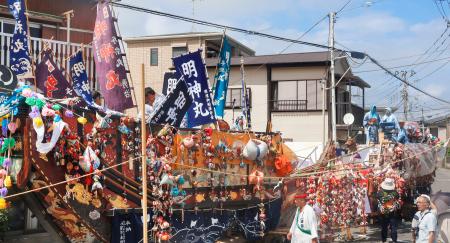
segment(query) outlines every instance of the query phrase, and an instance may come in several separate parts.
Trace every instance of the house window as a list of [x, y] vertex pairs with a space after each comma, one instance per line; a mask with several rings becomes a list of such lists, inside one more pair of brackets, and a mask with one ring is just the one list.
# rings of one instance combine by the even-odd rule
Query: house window
[[151, 48], [150, 53], [151, 51], [150, 58], [150, 65], [153, 66], [158, 66], [158, 48]]
[[172, 47], [172, 57], [177, 57], [183, 54], [185, 54], [189, 51], [187, 51], [187, 47], [185, 46], [181, 47]]
[[[242, 88], [229, 88], [227, 92], [226, 102], [225, 104], [225, 108], [232, 109], [233, 107], [237, 109], [241, 108], [242, 102], [241, 104], [242, 98]], [[251, 88], [247, 88], [247, 90], [249, 106], [251, 109], [252, 100]]]
[[271, 103], [272, 111], [311, 111], [320, 110], [322, 107], [322, 87], [319, 80], [290, 80], [288, 81], [274, 81], [272, 84], [271, 99]]

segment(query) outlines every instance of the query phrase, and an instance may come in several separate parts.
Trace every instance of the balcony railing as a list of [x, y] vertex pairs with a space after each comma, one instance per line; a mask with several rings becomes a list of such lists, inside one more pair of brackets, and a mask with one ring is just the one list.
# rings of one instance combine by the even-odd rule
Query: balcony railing
[[[47, 42], [50, 48], [53, 50], [57, 65], [63, 72], [65, 75], [65, 70], [69, 70], [69, 57], [81, 48], [83, 52], [85, 64], [87, 73], [91, 84], [91, 90], [95, 82], [95, 69], [93, 56], [92, 47], [88, 45], [83, 46], [80, 44], [71, 43], [70, 46], [66, 42], [53, 40], [49, 40], [38, 38], [31, 38], [31, 44], [30, 48], [31, 56], [33, 60], [36, 64], [40, 62], [42, 57], [41, 55], [43, 47], [45, 42]], [[0, 33], [0, 44], [2, 48], [0, 52], [0, 64], [8, 66], [10, 65], [10, 55], [9, 50], [12, 40], [12, 34]]]
[[271, 103], [272, 107], [272, 111], [306, 111], [307, 109], [307, 100], [272, 100]]

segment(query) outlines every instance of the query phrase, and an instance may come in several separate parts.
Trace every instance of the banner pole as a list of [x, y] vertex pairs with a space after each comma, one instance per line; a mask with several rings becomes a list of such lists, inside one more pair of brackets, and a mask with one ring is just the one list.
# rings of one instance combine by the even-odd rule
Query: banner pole
[[141, 69], [142, 80], [141, 85], [141, 93], [142, 97], [141, 102], [142, 107], [141, 112], [141, 142], [142, 164], [142, 191], [143, 189], [142, 196], [142, 200], [141, 204], [143, 211], [143, 243], [148, 243], [148, 235], [147, 212], [147, 175], [146, 152], [146, 135], [145, 102], [145, 66], [142, 62]]

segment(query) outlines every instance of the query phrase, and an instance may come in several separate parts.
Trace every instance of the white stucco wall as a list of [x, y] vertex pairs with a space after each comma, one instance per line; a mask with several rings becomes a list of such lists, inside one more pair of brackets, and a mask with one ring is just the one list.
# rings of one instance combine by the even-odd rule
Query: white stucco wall
[[[278, 112], [276, 113], [272, 113], [272, 123], [274, 131], [283, 131], [283, 138], [292, 138], [294, 142], [298, 141], [305, 142], [312, 142], [321, 143], [323, 135], [323, 118], [321, 112]], [[328, 138], [328, 117], [325, 112], [325, 137]]]

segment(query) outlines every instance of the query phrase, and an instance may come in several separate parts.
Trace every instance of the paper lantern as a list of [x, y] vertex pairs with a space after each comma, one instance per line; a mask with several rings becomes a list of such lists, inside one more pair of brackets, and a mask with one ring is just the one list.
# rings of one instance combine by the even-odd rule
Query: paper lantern
[[57, 111], [61, 109], [61, 105], [57, 104], [56, 104], [51, 107], [52, 109]]
[[35, 117], [34, 119], [33, 117], [33, 122], [35, 126], [39, 128], [40, 127], [43, 125], [43, 121], [41, 117]]
[[55, 115], [55, 111], [54, 110], [49, 108], [46, 106], [45, 105], [42, 109], [42, 116], [48, 117], [49, 116], [53, 116]]
[[36, 98], [32, 97], [27, 97], [25, 101], [26, 104], [30, 106], [35, 106], [36, 104]]
[[78, 117], [80, 118], [77, 118], [78, 123], [83, 124], [81, 125], [85, 125], [87, 123], [87, 119], [83, 117]]
[[17, 124], [15, 123], [11, 123], [13, 122], [9, 123], [7, 127], [8, 127], [8, 129], [11, 133], [15, 133], [15, 132], [17, 129]]
[[27, 98], [32, 96], [33, 92], [30, 88], [26, 88], [22, 90], [22, 96]]
[[11, 165], [11, 159], [9, 158], [7, 158], [3, 160], [3, 162], [2, 166], [5, 168], [9, 168]]
[[0, 197], [5, 197], [8, 193], [8, 192], [7, 188], [4, 187], [0, 189]]
[[54, 118], [54, 122], [60, 122], [62, 120], [60, 115], [58, 115], [56, 114]]
[[46, 102], [40, 99], [36, 99], [36, 103], [35, 103], [38, 108], [41, 109], [45, 106], [46, 103], [44, 103]]
[[65, 116], [69, 118], [73, 118], [74, 116], [73, 112], [69, 110], [66, 110], [64, 113]]
[[39, 110], [37, 106], [33, 106], [31, 109], [31, 112], [29, 114], [30, 118], [32, 118], [32, 119], [37, 117], [40, 116]]
[[8, 188], [10, 188], [12, 185], [12, 181], [10, 176], [6, 176], [4, 180], [4, 186]]
[[5, 199], [4, 198], [0, 198], [0, 209], [6, 209], [7, 207], [7, 203]]

